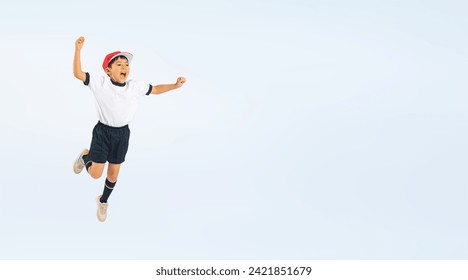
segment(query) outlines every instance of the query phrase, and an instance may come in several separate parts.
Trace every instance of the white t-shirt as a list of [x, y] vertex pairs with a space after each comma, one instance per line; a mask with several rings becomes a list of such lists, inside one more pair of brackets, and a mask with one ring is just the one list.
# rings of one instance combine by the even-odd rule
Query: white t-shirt
[[110, 80], [109, 76], [102, 76], [86, 73], [86, 79], [84, 83], [86, 85], [90, 88], [94, 95], [99, 121], [104, 124], [113, 127], [121, 127], [130, 123], [133, 119], [138, 106], [138, 99], [143, 96], [151, 94], [152, 87], [149, 83], [132, 80], [128, 80], [123, 84], [116, 83]]

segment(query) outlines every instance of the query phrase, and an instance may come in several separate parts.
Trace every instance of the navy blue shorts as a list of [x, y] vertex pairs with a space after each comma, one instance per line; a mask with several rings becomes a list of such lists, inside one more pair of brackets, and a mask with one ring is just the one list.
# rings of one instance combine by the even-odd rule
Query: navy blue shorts
[[97, 163], [105, 163], [107, 162], [115, 164], [120, 164], [124, 162], [127, 151], [128, 151], [130, 132], [128, 125], [121, 127], [111, 127], [99, 122], [94, 128], [90, 151], [90, 160]]

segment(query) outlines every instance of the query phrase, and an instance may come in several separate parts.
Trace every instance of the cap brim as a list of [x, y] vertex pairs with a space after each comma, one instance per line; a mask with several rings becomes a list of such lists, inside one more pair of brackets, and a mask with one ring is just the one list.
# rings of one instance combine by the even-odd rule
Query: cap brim
[[115, 55], [110, 59], [108, 60], [110, 61], [116, 57], [121, 56], [125, 56], [127, 59], [129, 64], [132, 61], [133, 57], [133, 55], [131, 53], [127, 52], [121, 52]]

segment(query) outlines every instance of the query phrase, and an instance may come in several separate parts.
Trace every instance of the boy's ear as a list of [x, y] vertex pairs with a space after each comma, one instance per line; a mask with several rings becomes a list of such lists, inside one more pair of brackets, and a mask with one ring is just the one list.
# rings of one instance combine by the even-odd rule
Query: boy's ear
[[110, 69], [108, 66], [106, 69], [106, 73], [109, 77], [110, 73]]

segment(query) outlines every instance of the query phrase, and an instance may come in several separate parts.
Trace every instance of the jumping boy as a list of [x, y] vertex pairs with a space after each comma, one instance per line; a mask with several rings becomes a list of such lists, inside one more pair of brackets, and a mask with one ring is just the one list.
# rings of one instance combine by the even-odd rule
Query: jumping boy
[[105, 56], [102, 67], [107, 76], [86, 73], [81, 70], [81, 50], [85, 41], [85, 37], [79, 37], [75, 43], [75, 49], [73, 67], [74, 76], [88, 86], [94, 95], [99, 121], [94, 128], [90, 149], [83, 150], [75, 161], [73, 168], [77, 175], [86, 167], [87, 171], [92, 178], [97, 179], [102, 176], [106, 162], [108, 162], [107, 174], [103, 194], [97, 197], [97, 219], [103, 223], [107, 218], [108, 199], [116, 184], [121, 165], [124, 161], [128, 149], [130, 132], [128, 125], [132, 120], [136, 111], [139, 97], [151, 94], [159, 94], [179, 88], [185, 83], [185, 77], [179, 77], [175, 84], [164, 84], [153, 86], [148, 83], [128, 79], [130, 71], [130, 63], [134, 55], [127, 52], [116, 51]]

